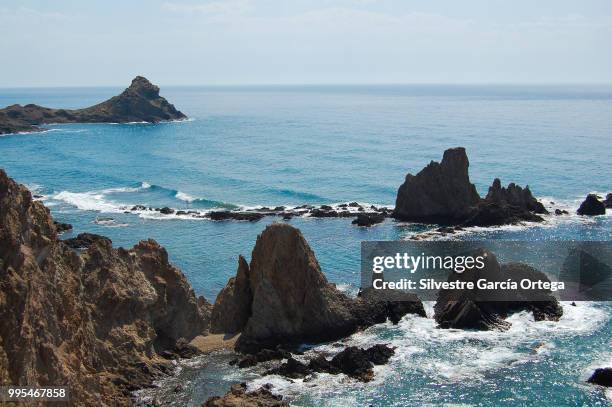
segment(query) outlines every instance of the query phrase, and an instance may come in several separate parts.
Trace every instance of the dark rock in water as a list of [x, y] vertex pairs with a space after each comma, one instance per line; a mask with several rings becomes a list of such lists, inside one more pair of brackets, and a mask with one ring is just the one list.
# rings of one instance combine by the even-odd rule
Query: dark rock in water
[[459, 224], [467, 218], [471, 210], [480, 200], [479, 196], [474, 185], [470, 182], [468, 172], [469, 162], [464, 148], [459, 147], [446, 150], [440, 163], [433, 161], [416, 175], [408, 174], [403, 184], [399, 188], [393, 215], [397, 220], [444, 224]]
[[[470, 290], [440, 290], [434, 309], [434, 317], [440, 328], [452, 328], [485, 330], [494, 329], [507, 329], [511, 324], [503, 319], [513, 313], [523, 311], [531, 311], [536, 321], [545, 320], [557, 321], [562, 315], [563, 311], [556, 298], [547, 290], [499, 290], [493, 291], [476, 289]], [[466, 269], [462, 274], [454, 273], [448, 276], [448, 281], [470, 281], [476, 283], [480, 278], [492, 282], [513, 281], [517, 283], [524, 279], [535, 281], [551, 282], [545, 274], [525, 264], [515, 263], [500, 265], [494, 255], [487, 250], [480, 249], [473, 253], [474, 258], [481, 255], [484, 259], [485, 268], [481, 269], [474, 267]]]
[[87, 108], [74, 110], [60, 109], [53, 109], [30, 104], [24, 106], [18, 105], [12, 105], [0, 110], [0, 134], [20, 132], [33, 132], [43, 130], [38, 125], [49, 123], [118, 123], [141, 122], [157, 123], [163, 121], [178, 120], [187, 118], [164, 98], [159, 95], [159, 88], [151, 83], [145, 78], [138, 75], [132, 82], [130, 86], [119, 95], [111, 98], [99, 104]]
[[82, 233], [76, 236], [78, 237], [62, 240], [66, 245], [74, 249], [86, 249], [98, 242], [103, 242], [103, 244], [111, 245], [112, 241], [107, 237], [91, 233]]
[[317, 218], [332, 217], [338, 217], [338, 212], [333, 210], [314, 209], [310, 211], [310, 216], [313, 217]]
[[386, 364], [391, 357], [395, 354], [395, 350], [386, 345], [382, 344], [378, 344], [366, 349], [366, 351], [368, 358], [373, 364], [377, 365], [381, 365]]
[[162, 352], [160, 355], [166, 359], [176, 360], [177, 359], [188, 359], [192, 358], [201, 354], [201, 351], [183, 338], [177, 340], [175, 345], [173, 349], [169, 349]]
[[377, 344], [365, 350], [354, 346], [348, 347], [333, 357], [329, 362], [323, 355], [319, 355], [309, 361], [307, 365], [293, 358], [288, 358], [287, 362], [267, 372], [267, 374], [276, 374], [295, 379], [303, 378], [313, 373], [322, 372], [333, 374], [343, 373], [349, 376], [365, 382], [370, 381], [373, 377], [373, 365], [379, 365], [386, 364], [395, 353], [394, 349], [382, 344]]
[[581, 204], [577, 212], [578, 215], [582, 215], [591, 216], [601, 215], [605, 214], [606, 210], [605, 204], [601, 201], [599, 199], [596, 194], [588, 194], [585, 200]]
[[[343, 294], [327, 281], [314, 254], [297, 228], [283, 223], [276, 223], [268, 226], [258, 238], [252, 254], [250, 266], [241, 261], [236, 280], [231, 280], [219, 296], [213, 308], [213, 313], [223, 320], [224, 310], [241, 322], [227, 328], [225, 322], [213, 323], [214, 330], [221, 331], [228, 329], [235, 330], [244, 324], [236, 346], [237, 350], [247, 353], [256, 353], [263, 348], [274, 349], [279, 345], [288, 345], [306, 343], [317, 343], [342, 338], [358, 330], [397, 316], [391, 305], [372, 295], [362, 298], [352, 299]], [[422, 305], [416, 297], [410, 297], [414, 302], [399, 311], [421, 310]], [[239, 279], [244, 282], [244, 288], [237, 289]]]
[[461, 225], [465, 227], [478, 226], [496, 226], [508, 224], [514, 224], [526, 221], [531, 222], [542, 222], [544, 219], [538, 215], [515, 206], [497, 202], [490, 202], [485, 200], [475, 207], [471, 215]]
[[605, 200], [604, 199], [604, 204], [606, 207], [607, 208], [612, 208], [612, 193], [608, 193]]
[[352, 224], [355, 224], [359, 226], [368, 227], [382, 222], [385, 220], [385, 216], [383, 214], [375, 213], [359, 213], [356, 219], [352, 221]]
[[296, 379], [304, 378], [306, 376], [312, 373], [311, 369], [303, 363], [297, 360], [290, 356], [286, 362], [275, 368], [267, 372], [267, 374], [276, 374], [284, 376], [289, 378]]
[[258, 363], [257, 358], [253, 355], [248, 355], [242, 359], [238, 362], [238, 367], [241, 368], [245, 368], [254, 366]]
[[373, 378], [373, 364], [370, 358], [369, 352], [363, 349], [353, 346], [351, 346], [334, 356], [331, 363], [343, 373], [347, 374], [349, 376], [365, 382], [371, 381]]
[[240, 359], [236, 360], [236, 362], [240, 368], [249, 367], [256, 365], [258, 363], [265, 362], [273, 360], [288, 359], [292, 357], [291, 353], [281, 348], [275, 349], [263, 349], [254, 354], [248, 354]]
[[[141, 205], [136, 205], [131, 208], [131, 211], [143, 211], [148, 209], [145, 206]], [[149, 209], [150, 211], [150, 208]]]
[[497, 177], [489, 189], [486, 199], [484, 200], [490, 202], [505, 203], [511, 206], [517, 207], [522, 210], [542, 214], [547, 214], [548, 212], [540, 201], [534, 198], [528, 186], [527, 185], [524, 189], [514, 183], [510, 183], [507, 188], [501, 187], [501, 182]]
[[607, 387], [612, 387], [612, 368], [608, 367], [604, 368], [597, 368], [587, 381], [590, 383]]
[[33, 200], [29, 191], [9, 178], [4, 171], [0, 170], [0, 345], [0, 376], [3, 385], [17, 386], [27, 380], [27, 385], [42, 387], [59, 383], [70, 384], [70, 404], [81, 406], [132, 406], [131, 391], [147, 386], [171, 372], [171, 363], [160, 358], [166, 351], [172, 351], [182, 340], [189, 341], [207, 330], [209, 314], [208, 306], [198, 300], [184, 275], [168, 262], [168, 252], [154, 241], [141, 241], [130, 249], [113, 248], [109, 239], [97, 236], [86, 251], [77, 253], [59, 240], [49, 210], [40, 202]]
[[54, 221], [55, 222], [53, 222], [56, 228], [58, 234], [59, 232], [60, 234], [67, 231], [72, 230], [73, 226], [71, 224]]
[[245, 383], [232, 385], [230, 390], [222, 397], [215, 396], [208, 399], [201, 407], [290, 407], [289, 402], [283, 401], [282, 396], [272, 394], [269, 388], [262, 387], [252, 392], [247, 392], [247, 387]]
[[172, 209], [168, 207], [164, 207], [159, 210], [160, 213], [168, 215], [169, 214], [173, 214], [175, 212], [174, 209]]
[[329, 211], [333, 209], [331, 206], [327, 205], [322, 205], [321, 204], [320, 209], [325, 211]]
[[559, 215], [565, 215], [569, 214], [569, 212], [565, 210], [557, 209], [555, 209], [555, 215], [561, 216]]
[[447, 225], [478, 226], [494, 226], [517, 223], [522, 221], [539, 222], [544, 221], [537, 213], [543, 214], [548, 213], [543, 205], [533, 197], [528, 187], [522, 188], [513, 183], [509, 184], [507, 188], [503, 188], [499, 179], [495, 179], [485, 199], [481, 199], [472, 183], [470, 183], [468, 170], [469, 162], [464, 148], [460, 147], [446, 150], [440, 164], [433, 161], [415, 176], [408, 174], [404, 183], [399, 188], [393, 217], [399, 220]]
[[318, 355], [309, 361], [308, 367], [311, 371], [316, 372], [323, 372], [333, 374], [337, 374], [341, 371], [329, 361], [322, 355]]
[[251, 221], [251, 222], [260, 220], [266, 215], [262, 213], [248, 212], [219, 211], [214, 211], [207, 214], [207, 216], [212, 220], [221, 221], [228, 220]]

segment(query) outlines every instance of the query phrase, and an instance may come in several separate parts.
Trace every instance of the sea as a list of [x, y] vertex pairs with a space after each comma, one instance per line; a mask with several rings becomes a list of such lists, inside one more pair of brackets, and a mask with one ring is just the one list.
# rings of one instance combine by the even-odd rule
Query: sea
[[[62, 239], [87, 231], [108, 236], [116, 246], [128, 247], [151, 237], [167, 248], [171, 262], [181, 269], [197, 292], [211, 302], [236, 270], [239, 254], [249, 259], [257, 236], [269, 223], [284, 221], [271, 216], [256, 222], [218, 221], [152, 213], [123, 213], [134, 205], [203, 211], [225, 209], [352, 203], [394, 206], [397, 189], [409, 172], [414, 174], [450, 147], [465, 146], [470, 162], [470, 177], [483, 197], [496, 176], [505, 184], [527, 185], [549, 210], [566, 209], [570, 215], [546, 215], [543, 223], [472, 229], [445, 238], [475, 240], [612, 240], [612, 216], [582, 217], [575, 214], [580, 202], [591, 192], [605, 196], [612, 188], [612, 86], [458, 85], [307, 85], [301, 86], [256, 86], [162, 87], [161, 94], [188, 116], [190, 120], [169, 123], [89, 124], [48, 125], [46, 132], [0, 136], [0, 168], [25, 185], [49, 207], [55, 219], [75, 226]], [[612, 366], [611, 302], [579, 302], [574, 306], [564, 302], [564, 314], [559, 322], [536, 322], [526, 312], [511, 316], [512, 327], [504, 333], [437, 329], [432, 318], [434, 304], [426, 303], [429, 318], [406, 316], [398, 325], [380, 324], [336, 343], [305, 347], [305, 357], [314, 352], [336, 352], [340, 346], [388, 343], [398, 348], [389, 364], [375, 367], [375, 381], [363, 384], [342, 376], [321, 375], [305, 380], [288, 380], [278, 376], [264, 376], [261, 366], [240, 370], [228, 365], [232, 353], [224, 351], [179, 363], [177, 374], [138, 394], [143, 402], [155, 399], [169, 405], [198, 406], [210, 396], [224, 394], [232, 383], [246, 382], [251, 389], [269, 383], [295, 406], [506, 406], [602, 406], [612, 404], [612, 392], [584, 383], [595, 367]], [[357, 227], [348, 219], [293, 218], [287, 222], [302, 230], [328, 279], [351, 296], [357, 293], [360, 274], [360, 242], [372, 240], [404, 240], [435, 227], [389, 220], [370, 228]], [[122, 91], [118, 88], [0, 88], [0, 106], [33, 103], [56, 108], [78, 108], [95, 104]]]

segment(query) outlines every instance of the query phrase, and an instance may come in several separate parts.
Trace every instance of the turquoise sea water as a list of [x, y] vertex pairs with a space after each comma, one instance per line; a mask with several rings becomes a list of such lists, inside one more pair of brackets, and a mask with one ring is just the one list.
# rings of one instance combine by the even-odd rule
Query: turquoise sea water
[[[74, 234], [85, 231], [108, 235], [116, 245], [128, 246], [152, 236], [167, 248], [172, 261], [184, 271], [197, 292], [211, 301], [235, 272], [238, 254], [249, 257], [257, 235], [274, 217], [254, 223], [212, 221], [124, 214], [124, 208], [137, 204], [199, 209], [355, 202], [391, 205], [406, 173], [418, 171], [431, 160], [439, 160], [446, 147], [466, 146], [470, 160], [470, 176], [483, 196], [494, 178], [529, 186], [548, 207], [574, 211], [588, 192], [612, 192], [612, 87], [423, 86], [296, 86], [292, 87], [200, 87], [162, 88], [162, 94], [190, 117], [190, 121], [155, 125], [133, 124], [50, 125], [46, 133], [0, 136], [0, 167], [44, 198], [56, 219], [74, 224]], [[191, 398], [192, 406], [212, 393], [222, 393], [232, 381], [248, 379], [254, 384], [272, 381], [299, 405], [392, 405], [394, 399], [401, 405], [454, 403], [468, 405], [528, 405], [606, 405], [606, 394], [600, 389], [582, 384], [592, 367], [612, 363], [610, 304], [581, 304], [566, 308], [564, 319], [558, 324], [534, 323], [526, 315], [517, 315], [513, 330], [506, 333], [469, 333], [437, 330], [431, 320], [406, 318], [399, 326], [377, 326], [349, 340], [359, 344], [387, 340], [400, 348], [388, 367], [379, 368], [375, 384], [358, 385], [337, 377], [290, 385], [279, 378], [258, 378], [256, 370], [237, 372], [226, 367], [221, 354], [184, 368], [182, 379], [192, 381], [181, 397]], [[359, 243], [363, 240], [392, 240], [405, 238], [427, 227], [389, 221], [369, 229], [356, 228], [348, 219], [292, 219], [311, 244], [328, 278], [349, 292], [355, 292], [359, 279]], [[474, 230], [456, 238], [468, 239], [559, 240], [612, 240], [611, 215], [586, 219], [573, 215], [547, 218], [545, 224]], [[90, 105], [118, 93], [121, 89], [102, 88], [0, 89], [0, 105], [35, 103], [52, 107], [76, 108]]]

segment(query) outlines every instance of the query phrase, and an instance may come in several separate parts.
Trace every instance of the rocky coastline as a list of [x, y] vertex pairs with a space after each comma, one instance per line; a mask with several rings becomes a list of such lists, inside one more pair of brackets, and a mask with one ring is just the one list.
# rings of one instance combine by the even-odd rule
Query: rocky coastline
[[122, 123], [141, 122], [156, 123], [164, 121], [183, 120], [188, 118], [164, 98], [159, 95], [159, 88], [140, 75], [132, 80], [131, 85], [120, 94], [96, 105], [81, 109], [56, 109], [39, 106], [34, 104], [20, 105], [16, 104], [0, 109], [0, 134], [26, 133], [44, 131], [41, 125], [48, 124], [79, 123]]
[[[0, 376], [4, 385], [42, 385], [66, 383], [77, 396], [74, 405], [133, 405], [132, 393], [173, 372], [177, 359], [192, 357], [204, 351], [196, 345], [196, 338], [233, 337], [236, 369], [276, 361], [265, 373], [300, 379], [317, 373], [342, 374], [365, 383], [373, 378], [372, 366], [387, 363], [395, 350], [384, 344], [373, 344], [369, 348], [347, 347], [329, 358], [322, 354], [308, 360], [299, 357], [298, 346], [339, 340], [370, 326], [388, 321], [397, 324], [407, 313], [426, 318], [424, 306], [416, 296], [398, 292], [391, 298], [367, 287], [352, 299], [327, 280], [314, 253], [298, 229], [286, 223], [269, 224], [258, 237], [249, 262], [240, 255], [235, 276], [231, 278], [212, 304], [195, 294], [182, 272], [169, 263], [167, 251], [153, 240], [142, 241], [130, 249], [115, 248], [107, 237], [86, 233], [63, 241], [57, 236], [70, 225], [55, 222], [46, 207], [0, 169], [0, 317], [5, 321], [0, 328]], [[504, 188], [496, 178], [484, 199], [476, 196], [467, 176], [467, 157], [461, 148], [446, 154], [441, 164], [429, 164], [434, 170], [461, 175], [448, 189], [463, 189], [465, 197], [440, 206], [444, 219], [468, 225], [470, 218], [521, 221], [546, 211], [528, 189], [511, 184]], [[537, 301], [518, 292], [496, 303], [481, 297], [477, 291], [440, 292], [433, 311], [439, 328], [507, 330], [507, 317], [518, 311], [531, 311], [535, 320], [557, 321], [564, 311], [550, 292], [543, 291]], [[471, 270], [449, 277], [473, 280], [484, 276], [487, 280], [547, 279], [541, 272], [523, 264], [500, 264], [492, 253], [484, 253], [488, 263], [484, 270]], [[405, 193], [415, 188], [427, 196], [440, 185], [422, 181], [425, 176], [408, 177], [398, 194], [399, 210], [365, 208], [356, 202], [345, 205], [358, 224], [370, 222], [362, 216], [398, 217], [398, 213], [419, 208], [403, 201]], [[204, 405], [217, 406], [241, 405], [284, 406], [289, 403], [265, 387], [249, 392], [244, 385], [236, 385], [224, 396], [211, 398]], [[335, 212], [332, 206], [299, 209], [309, 215]], [[606, 383], [608, 372], [599, 373], [592, 383]], [[279, 207], [270, 212], [287, 210]]]

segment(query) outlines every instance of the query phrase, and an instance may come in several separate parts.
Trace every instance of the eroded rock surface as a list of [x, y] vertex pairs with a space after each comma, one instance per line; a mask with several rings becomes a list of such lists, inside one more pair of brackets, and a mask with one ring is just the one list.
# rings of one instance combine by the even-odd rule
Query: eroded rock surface
[[408, 174], [404, 182], [399, 188], [397, 196], [394, 217], [399, 220], [432, 223], [452, 224], [459, 223], [466, 219], [472, 208], [481, 200], [474, 185], [470, 182], [468, 173], [469, 161], [464, 148], [458, 147], [446, 150], [440, 163], [433, 161], [416, 175]]
[[206, 331], [209, 320], [209, 306], [203, 299], [198, 300], [183, 274], [169, 263], [166, 251], [153, 240], [142, 241], [131, 249], [113, 248], [109, 239], [94, 239], [86, 251], [79, 254], [57, 238], [57, 231], [49, 212], [40, 202], [33, 201], [29, 191], [9, 178], [4, 171], [0, 169], [0, 320], [0, 377], [3, 385], [26, 385], [30, 386], [65, 385], [70, 387], [74, 405], [131, 405], [129, 391], [149, 384], [153, 378], [169, 373], [171, 369], [170, 363], [157, 355], [165, 350], [174, 350], [179, 340], [188, 340]]
[[133, 80], [130, 86], [119, 95], [111, 98], [99, 104], [87, 108], [71, 110], [67, 109], [53, 109], [32, 104], [22, 105], [12, 105], [0, 110], [0, 134], [22, 132], [33, 132], [42, 130], [39, 125], [54, 123], [118, 123], [141, 122], [155, 123], [164, 121], [185, 119], [187, 117], [164, 98], [159, 95], [159, 88], [151, 83], [145, 77], [137, 76]]
[[493, 226], [518, 223], [523, 221], [540, 222], [544, 219], [536, 214], [548, 213], [542, 204], [533, 197], [528, 186], [523, 188], [511, 182], [505, 189], [499, 179], [495, 179], [486, 197], [482, 200], [469, 178], [469, 161], [464, 148], [458, 147], [446, 150], [440, 163], [433, 161], [416, 175], [408, 174], [405, 181], [399, 188], [396, 200], [396, 206], [393, 215], [397, 220], [448, 225], [475, 226]]
[[[495, 329], [506, 329], [510, 327], [510, 323], [504, 320], [511, 314], [522, 311], [532, 311], [535, 321], [548, 320], [556, 321], [563, 315], [563, 309], [550, 291], [545, 289], [530, 291], [520, 289], [516, 290], [481, 290], [477, 288], [473, 290], [464, 289], [450, 290], [440, 290], [434, 309], [435, 313], [434, 317], [440, 328], [452, 328], [486, 330]], [[535, 281], [551, 282], [545, 274], [527, 265], [519, 263], [511, 263], [500, 265], [494, 254], [487, 250], [481, 249], [473, 253], [474, 257], [483, 256], [485, 265], [483, 269], [473, 267], [460, 274], [452, 272], [447, 281], [470, 281], [476, 283], [480, 278], [492, 283], [510, 280], [517, 283], [524, 279]]]
[[[254, 353], [263, 348], [273, 349], [280, 345], [323, 342], [347, 336], [362, 328], [391, 319], [396, 320], [410, 311], [424, 316], [423, 306], [416, 297], [403, 298], [408, 303], [395, 307], [372, 294], [352, 299], [343, 294], [327, 281], [313, 252], [299, 230], [287, 224], [275, 223], [267, 227], [257, 239], [250, 266], [241, 260], [236, 278], [230, 280], [217, 298], [213, 311], [213, 331], [242, 332], [237, 344], [237, 349], [246, 353]], [[234, 316], [232, 324], [214, 317], [226, 313]]]

